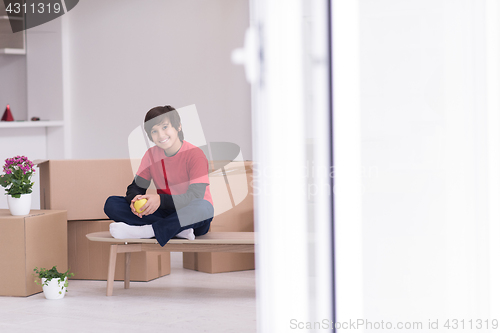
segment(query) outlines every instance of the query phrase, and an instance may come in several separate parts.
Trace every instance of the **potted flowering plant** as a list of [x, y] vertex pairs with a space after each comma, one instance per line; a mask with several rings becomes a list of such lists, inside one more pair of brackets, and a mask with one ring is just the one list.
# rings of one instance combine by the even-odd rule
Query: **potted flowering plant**
[[18, 156], [6, 159], [3, 170], [4, 174], [0, 176], [0, 186], [5, 187], [8, 197], [7, 199], [9, 208], [12, 215], [25, 215], [29, 214], [31, 203], [31, 196], [33, 183], [30, 179], [35, 171], [33, 162], [24, 156]]
[[36, 278], [35, 281], [38, 285], [42, 284], [44, 295], [46, 299], [62, 299], [67, 291], [68, 283], [68, 278], [74, 276], [74, 273], [69, 273], [69, 269], [63, 273], [58, 272], [56, 266], [54, 266], [49, 270], [45, 268], [38, 269], [38, 266], [33, 269], [35, 277], [41, 280], [41, 284]]

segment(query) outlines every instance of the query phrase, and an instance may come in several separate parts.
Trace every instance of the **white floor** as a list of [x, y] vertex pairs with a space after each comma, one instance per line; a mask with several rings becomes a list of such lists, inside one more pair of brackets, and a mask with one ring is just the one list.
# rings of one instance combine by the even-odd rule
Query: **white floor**
[[247, 271], [211, 274], [182, 269], [182, 253], [171, 253], [172, 264], [170, 275], [149, 282], [131, 282], [131, 289], [123, 290], [123, 282], [115, 282], [113, 296], [105, 297], [106, 281], [70, 280], [68, 291], [63, 300], [46, 300], [42, 293], [27, 297], [0, 297], [0, 333], [35, 332], [39, 333], [54, 332], [172, 332], [180, 333], [189, 332], [243, 333], [256, 331], [255, 271]]

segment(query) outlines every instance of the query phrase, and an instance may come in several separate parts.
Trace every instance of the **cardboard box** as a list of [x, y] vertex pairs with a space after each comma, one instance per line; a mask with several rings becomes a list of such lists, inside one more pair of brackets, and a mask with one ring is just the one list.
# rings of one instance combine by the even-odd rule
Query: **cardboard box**
[[103, 210], [106, 199], [113, 195], [125, 196], [127, 187], [134, 178], [130, 159], [104, 159], [102, 160], [62, 160], [34, 161], [38, 164], [40, 171], [40, 208], [45, 209], [62, 209], [67, 210], [68, 220], [108, 219]]
[[[211, 161], [214, 171], [209, 174], [211, 192], [213, 199], [215, 212], [215, 216], [211, 224], [210, 231], [223, 232], [235, 231], [250, 232], [254, 231], [253, 196], [253, 169], [251, 161], [232, 162], [228, 163], [223, 161]], [[255, 269], [255, 259], [253, 253], [186, 253], [183, 253], [183, 268], [190, 269], [210, 273], [214, 273], [235, 271]]]
[[67, 233], [67, 218], [66, 211], [32, 210], [28, 216], [12, 216], [9, 210], [0, 210], [0, 263], [2, 268], [0, 272], [0, 296], [28, 296], [42, 291], [42, 286], [35, 284], [33, 272], [34, 267], [51, 269], [55, 264], [59, 272], [65, 272], [68, 268]]
[[[113, 221], [109, 220], [84, 220], [82, 221], [68, 221], [67, 240], [68, 238], [68, 254], [69, 266], [75, 275], [73, 279], [107, 280], [107, 276], [109, 259], [110, 243], [92, 242], [86, 238], [86, 234], [94, 232], [109, 230], [109, 224]], [[131, 254], [131, 261], [130, 272], [132, 281], [148, 281], [166, 275], [170, 274], [170, 252], [138, 252]], [[115, 275], [115, 280], [124, 280], [124, 254], [118, 254]]]

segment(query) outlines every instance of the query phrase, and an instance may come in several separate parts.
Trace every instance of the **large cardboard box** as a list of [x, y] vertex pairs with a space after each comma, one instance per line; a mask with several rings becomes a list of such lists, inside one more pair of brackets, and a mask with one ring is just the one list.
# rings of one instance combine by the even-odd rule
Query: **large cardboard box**
[[42, 291], [42, 287], [34, 282], [33, 269], [36, 267], [49, 269], [56, 265], [59, 272], [65, 272], [68, 268], [67, 233], [67, 220], [66, 211], [32, 210], [28, 216], [12, 216], [8, 210], [0, 210], [0, 262], [2, 269], [0, 269], [0, 296], [28, 296]]
[[[107, 276], [109, 259], [110, 243], [92, 242], [86, 238], [86, 234], [96, 232], [109, 230], [109, 224], [113, 221], [107, 220], [83, 220], [81, 221], [68, 221], [68, 254], [69, 266], [74, 274], [74, 279], [106, 280]], [[170, 274], [170, 252], [138, 252], [131, 254], [130, 276], [132, 281], [148, 281], [165, 275]], [[118, 254], [115, 273], [115, 280], [124, 280], [124, 254]]]
[[42, 209], [62, 209], [67, 210], [69, 220], [108, 219], [103, 210], [106, 199], [112, 195], [124, 196], [128, 185], [132, 182], [134, 176], [129, 159], [114, 159], [92, 160], [58, 160], [36, 161], [40, 169], [40, 205]]
[[[215, 212], [215, 216], [211, 224], [210, 231], [223, 232], [235, 231], [250, 232], [254, 231], [253, 196], [253, 165], [251, 161], [232, 162], [228, 163], [223, 161], [215, 161], [211, 162], [215, 171], [209, 173], [211, 193], [213, 198]], [[190, 269], [210, 273], [215, 273], [235, 271], [255, 269], [255, 259], [253, 253], [229, 253], [225, 252], [199, 253], [186, 253], [183, 253], [183, 268]]]

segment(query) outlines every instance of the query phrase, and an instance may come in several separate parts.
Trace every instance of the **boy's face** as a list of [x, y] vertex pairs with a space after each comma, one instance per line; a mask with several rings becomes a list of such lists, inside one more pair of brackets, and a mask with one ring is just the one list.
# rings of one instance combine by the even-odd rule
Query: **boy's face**
[[164, 149], [168, 156], [176, 153], [181, 146], [180, 140], [178, 136], [178, 132], [181, 128], [179, 125], [179, 129], [176, 129], [172, 126], [167, 116], [163, 121], [156, 125], [152, 127], [151, 134], [154, 143], [160, 148]]

